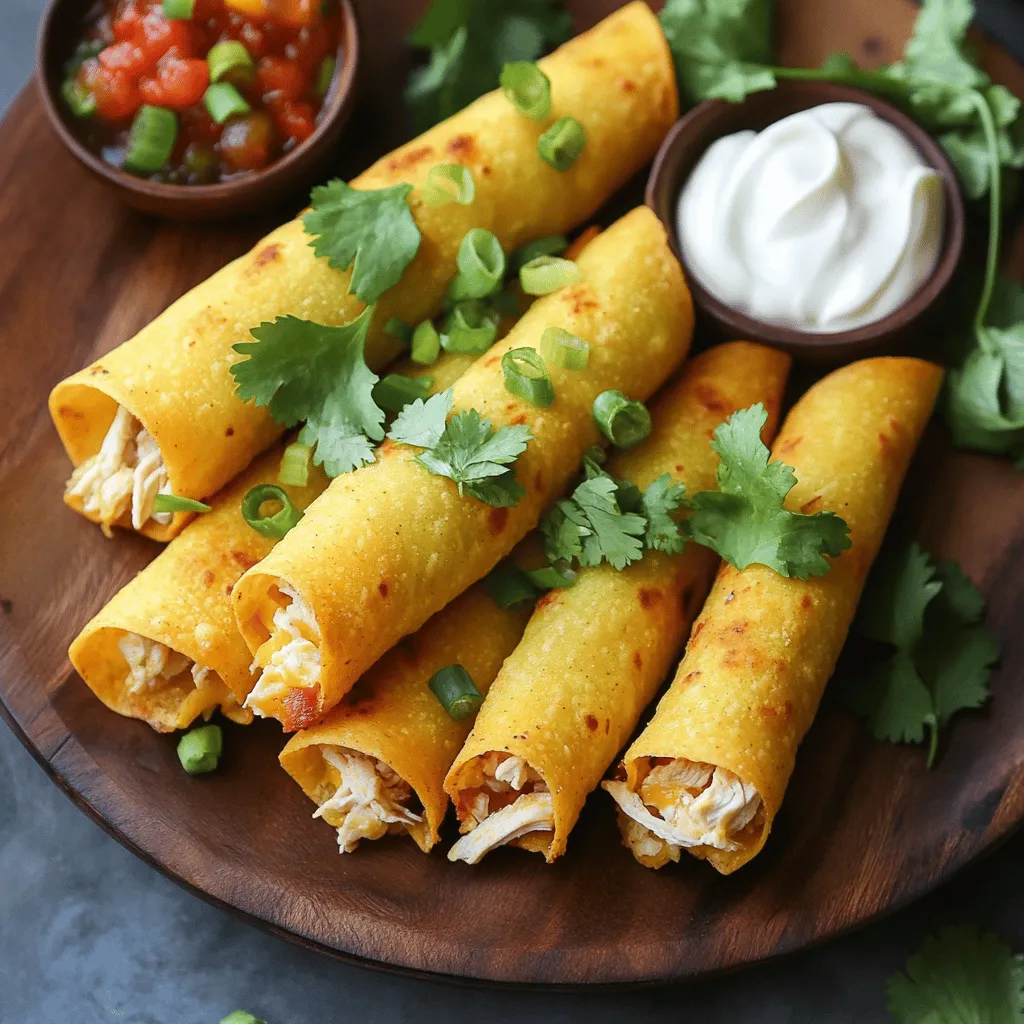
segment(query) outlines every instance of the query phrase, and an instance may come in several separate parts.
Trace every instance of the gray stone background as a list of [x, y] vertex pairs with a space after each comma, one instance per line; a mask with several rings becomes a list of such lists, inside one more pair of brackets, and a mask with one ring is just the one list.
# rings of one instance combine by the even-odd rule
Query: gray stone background
[[[462, 1020], [551, 1024], [587, 1019], [592, 1024], [630, 1021], [750, 1024], [884, 1022], [890, 1019], [884, 1008], [884, 980], [915, 951], [926, 933], [950, 923], [974, 923], [999, 932], [1018, 950], [1024, 950], [1024, 836], [1020, 835], [931, 897], [853, 935], [811, 951], [705, 983], [628, 992], [581, 994], [459, 987], [416, 980], [334, 963], [267, 935], [183, 891], [140, 862], [80, 813], [50, 782], [9, 731], [0, 724], [0, 1024], [216, 1024], [229, 1010], [242, 1007], [274, 1024]], [[31, 72], [34, 36], [43, 0], [0, 0], [0, 112], [7, 107]], [[1024, 59], [1024, 0], [979, 0], [983, 25]]]

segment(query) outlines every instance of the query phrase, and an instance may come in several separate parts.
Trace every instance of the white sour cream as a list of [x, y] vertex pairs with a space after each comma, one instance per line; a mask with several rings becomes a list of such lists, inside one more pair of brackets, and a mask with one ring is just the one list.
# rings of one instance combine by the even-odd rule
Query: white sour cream
[[942, 242], [944, 210], [942, 181], [900, 131], [859, 103], [830, 103], [788, 116], [760, 132], [742, 131], [719, 139], [704, 153], [683, 189], [677, 211], [679, 239], [688, 268], [706, 290], [727, 305], [759, 321], [816, 333], [836, 333], [879, 320], [903, 305], [933, 273]]

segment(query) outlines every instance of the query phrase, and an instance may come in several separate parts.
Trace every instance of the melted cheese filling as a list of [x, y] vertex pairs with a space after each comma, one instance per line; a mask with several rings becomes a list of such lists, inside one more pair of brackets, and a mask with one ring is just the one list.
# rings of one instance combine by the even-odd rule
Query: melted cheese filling
[[554, 830], [552, 795], [539, 775], [519, 756], [490, 753], [483, 767], [484, 785], [475, 795], [461, 829], [466, 833], [448, 852], [448, 860], [476, 864], [489, 852], [533, 832]]
[[336, 828], [339, 853], [353, 852], [362, 839], [375, 840], [389, 834], [402, 834], [423, 820], [422, 815], [412, 812], [406, 805], [412, 796], [411, 787], [386, 764], [367, 755], [348, 749], [324, 746], [320, 749], [324, 760], [338, 771], [338, 780], [334, 793], [320, 805], [312, 817], [320, 817]]
[[258, 680], [246, 699], [245, 706], [261, 717], [272, 715], [272, 708], [286, 697], [288, 693], [298, 688], [312, 688], [318, 684], [321, 670], [320, 633], [312, 610], [295, 590], [281, 582], [278, 589], [289, 602], [275, 610], [269, 639], [257, 651], [251, 670], [261, 672]]
[[105, 535], [111, 536], [111, 526], [129, 512], [132, 527], [139, 531], [150, 518], [163, 526], [171, 522], [171, 513], [153, 513], [153, 505], [157, 494], [171, 492], [167, 470], [156, 442], [127, 409], [120, 406], [98, 452], [75, 469], [66, 487], [67, 496], [81, 499], [83, 512], [97, 517]]
[[726, 851], [739, 849], [735, 837], [751, 822], [761, 805], [761, 798], [756, 789], [726, 769], [684, 759], [673, 759], [669, 763], [656, 765], [649, 770], [636, 792], [622, 781], [606, 781], [602, 785], [616, 801], [624, 815], [640, 828], [627, 824], [623, 831], [624, 839], [638, 858], [677, 859], [681, 848], [704, 846]]

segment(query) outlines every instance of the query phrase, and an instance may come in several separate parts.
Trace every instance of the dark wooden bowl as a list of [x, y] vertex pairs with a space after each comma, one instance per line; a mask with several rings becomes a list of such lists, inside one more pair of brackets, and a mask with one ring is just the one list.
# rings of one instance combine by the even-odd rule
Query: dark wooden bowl
[[338, 139], [352, 112], [356, 100], [357, 70], [360, 60], [360, 38], [358, 22], [351, 0], [340, 0], [342, 23], [334, 78], [319, 115], [317, 128], [311, 137], [262, 171], [222, 183], [207, 185], [175, 185], [156, 182], [130, 174], [104, 161], [81, 142], [72, 126], [72, 117], [59, 98], [64, 64], [75, 47], [93, 0], [49, 0], [43, 15], [37, 42], [35, 74], [47, 116], [61, 141], [82, 164], [113, 187], [124, 202], [147, 213], [182, 220], [205, 220], [226, 218], [267, 208], [309, 185], [323, 173], [335, 151]]
[[[901, 348], [919, 337], [937, 300], [948, 285], [962, 255], [965, 230], [965, 210], [955, 171], [938, 144], [918, 124], [889, 103], [858, 89], [833, 83], [793, 81], [780, 83], [774, 90], [755, 93], [739, 104], [716, 100], [704, 102], [685, 114], [669, 132], [655, 159], [646, 187], [646, 201], [666, 226], [673, 248], [684, 266], [696, 304], [724, 337], [765, 342], [806, 361], [839, 362]], [[723, 303], [702, 286], [685, 262], [676, 229], [676, 208], [681, 187], [704, 152], [717, 138], [746, 129], [760, 130], [786, 116], [831, 101], [861, 103], [902, 131], [926, 161], [943, 179], [946, 211], [943, 247], [931, 278], [902, 306], [881, 320], [846, 331], [829, 334], [805, 332], [756, 320]]]

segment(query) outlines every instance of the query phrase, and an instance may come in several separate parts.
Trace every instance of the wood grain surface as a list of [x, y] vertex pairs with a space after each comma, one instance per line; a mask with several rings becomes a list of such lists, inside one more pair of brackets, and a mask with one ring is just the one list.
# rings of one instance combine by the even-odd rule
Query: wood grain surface
[[[74, 800], [128, 847], [192, 890], [298, 942], [368, 965], [462, 977], [533, 983], [626, 983], [690, 977], [781, 954], [855, 926], [922, 894], [1001, 838], [1024, 816], [1024, 634], [1024, 483], [1006, 462], [952, 452], [940, 426], [933, 426], [913, 469], [893, 530], [916, 535], [937, 554], [958, 558], [990, 599], [990, 625], [1005, 647], [990, 706], [954, 722], [935, 770], [927, 772], [921, 750], [874, 743], [857, 721], [826, 705], [803, 747], [782, 813], [763, 856], [731, 878], [722, 878], [694, 859], [657, 874], [641, 869], [619, 844], [610, 799], [594, 796], [572, 838], [568, 855], [551, 867], [521, 851], [500, 851], [472, 870], [420, 854], [410, 841], [387, 840], [340, 858], [331, 829], [310, 819], [311, 805], [276, 765], [282, 737], [276, 723], [227, 728], [223, 770], [208, 778], [188, 778], [177, 765], [174, 740], [111, 714], [96, 701], [66, 661], [66, 646], [87, 618], [155, 553], [149, 542], [122, 534], [111, 542], [60, 502], [68, 465], [45, 410], [45, 397], [56, 381], [131, 335], [181, 293], [240, 252], [303, 201], [258, 220], [220, 228], [166, 224], [131, 212], [66, 154], [45, 123], [34, 87], [27, 88], [0, 127], [0, 515], [0, 692], [9, 724]], [[359, 4], [365, 36], [364, 97], [337, 159], [338, 174], [352, 174], [404, 136], [399, 95], [410, 57], [400, 39], [423, 7], [418, 1], [366, 0]], [[909, 28], [915, 8], [903, 0], [782, 0], [779, 30], [784, 61], [813, 64], [837, 48], [870, 63], [894, 58]], [[581, 28], [619, 4], [612, 0], [570, 3]], [[996, 52], [991, 67], [1021, 96], [1024, 72]], [[1015, 269], [1024, 273], [1024, 240], [1011, 246]]]

